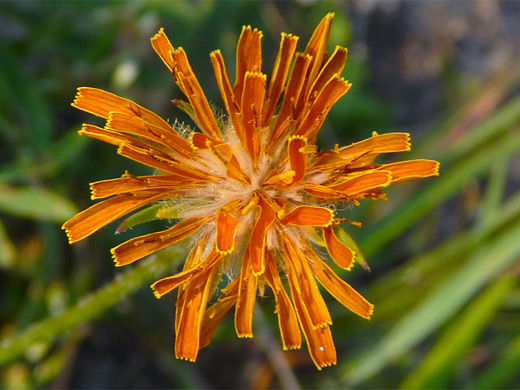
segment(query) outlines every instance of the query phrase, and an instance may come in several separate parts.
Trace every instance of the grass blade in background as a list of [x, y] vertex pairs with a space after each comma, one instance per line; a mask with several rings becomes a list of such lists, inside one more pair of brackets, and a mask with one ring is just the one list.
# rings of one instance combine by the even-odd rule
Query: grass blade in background
[[465, 264], [463, 268], [440, 284], [438, 288], [400, 321], [378, 344], [363, 355], [343, 367], [344, 380], [351, 385], [355, 385], [375, 375], [388, 364], [409, 350], [440, 326], [474, 296], [478, 290], [512, 264], [520, 255], [520, 220], [493, 240], [483, 244], [475, 251], [475, 255]]
[[457, 367], [457, 362], [464, 357], [468, 350], [488, 325], [510, 292], [516, 285], [516, 275], [507, 274], [493, 282], [488, 288], [472, 301], [462, 314], [453, 320], [453, 322], [441, 336], [426, 356], [422, 358], [419, 367], [404, 380], [399, 388], [405, 389], [448, 388], [448, 382]]
[[20, 187], [13, 187], [4, 185], [0, 185], [0, 211], [6, 213], [16, 216], [36, 219], [53, 221], [61, 223], [72, 217], [77, 211], [75, 205], [67, 199], [51, 191], [41, 188], [32, 186]]
[[5, 339], [0, 342], [0, 366], [5, 365], [22, 356], [32, 344], [43, 341], [49, 342], [59, 337], [64, 333], [86, 323], [107, 310], [142, 287], [154, 281], [161, 275], [168, 273], [176, 263], [184, 259], [186, 252], [178, 245], [167, 250], [143, 260], [117, 276], [114, 280], [98, 290], [83, 298], [73, 306], [68, 308], [63, 312], [34, 324], [17, 334]]

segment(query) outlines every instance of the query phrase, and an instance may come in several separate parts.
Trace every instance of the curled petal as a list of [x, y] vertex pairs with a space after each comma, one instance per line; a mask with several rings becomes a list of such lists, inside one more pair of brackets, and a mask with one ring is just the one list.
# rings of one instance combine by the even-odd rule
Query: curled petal
[[308, 226], [328, 226], [334, 221], [334, 211], [328, 208], [313, 206], [298, 206], [282, 218], [280, 222], [285, 225]]
[[[182, 285], [201, 272], [205, 270], [213, 268], [220, 259], [222, 257], [215, 251], [213, 251], [203, 260], [175, 275], [164, 278], [157, 281], [151, 285], [154, 294], [157, 298], [161, 298], [161, 297]], [[200, 252], [195, 255], [200, 257]], [[192, 251], [197, 249], [199, 247], [195, 247]]]
[[217, 214], [216, 223], [217, 228], [216, 235], [216, 248], [217, 252], [223, 255], [230, 253], [234, 250], [234, 243], [235, 235], [239, 221], [239, 220], [230, 213], [224, 212], [220, 212]]
[[347, 270], [350, 270], [354, 263], [355, 257], [355, 252], [349, 248], [338, 239], [335, 234], [332, 226], [322, 227], [323, 234], [327, 249], [331, 257], [338, 266]]

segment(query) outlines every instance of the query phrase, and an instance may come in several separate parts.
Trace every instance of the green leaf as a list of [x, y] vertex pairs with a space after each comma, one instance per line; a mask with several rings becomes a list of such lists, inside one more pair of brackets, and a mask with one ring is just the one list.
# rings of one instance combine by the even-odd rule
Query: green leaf
[[45, 189], [37, 187], [15, 187], [4, 185], [0, 185], [0, 211], [9, 214], [16, 216], [37, 219], [53, 221], [61, 223], [72, 217], [77, 211], [76, 207], [69, 201], [65, 198], [55, 193]]
[[116, 233], [121, 233], [133, 227], [143, 223], [149, 222], [160, 219], [172, 219], [177, 218], [178, 214], [176, 208], [170, 207], [165, 203], [159, 203], [153, 205], [134, 214], [124, 220], [117, 228]]

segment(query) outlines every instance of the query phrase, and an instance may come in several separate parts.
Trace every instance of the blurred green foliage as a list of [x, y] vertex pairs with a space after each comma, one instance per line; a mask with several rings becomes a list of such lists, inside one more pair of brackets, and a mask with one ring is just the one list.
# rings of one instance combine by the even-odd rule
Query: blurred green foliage
[[[450, 106], [442, 107], [443, 116], [414, 140], [412, 152], [397, 158], [429, 158], [441, 161], [441, 177], [390, 189], [388, 202], [361, 205], [348, 218], [363, 221], [364, 228], [351, 231], [370, 264], [372, 273], [357, 269], [342, 275], [376, 306], [371, 322], [358, 318], [330, 298], [329, 306], [334, 320], [333, 331], [339, 357], [338, 366], [317, 372], [305, 351], [284, 353], [280, 350], [271, 297], [267, 295], [258, 307], [257, 336], [252, 340], [237, 340], [231, 319], [225, 320], [195, 365], [173, 359], [173, 296], [156, 302], [147, 284], [175, 269], [183, 259], [183, 248], [166, 252], [123, 270], [113, 268], [108, 249], [148, 228], [142, 227], [114, 236], [115, 225], [71, 247], [59, 226], [76, 212], [89, 206], [88, 182], [120, 176], [126, 168], [134, 174], [149, 174], [147, 169], [117, 156], [111, 146], [83, 139], [75, 133], [90, 117], [70, 107], [77, 86], [95, 86], [123, 95], [170, 119], [189, 120], [169, 102], [181, 95], [149, 44], [149, 39], [162, 25], [175, 45], [184, 47], [207, 95], [221, 105], [208, 54], [219, 47], [230, 65], [243, 23], [262, 29], [266, 69], [272, 66], [281, 30], [301, 36], [300, 49], [324, 14], [337, 12], [330, 43], [346, 45], [357, 42], [351, 4], [336, 2], [237, 2], [209, 1], [61, 2], [0, 2], [0, 279], [1, 283], [0, 336], [0, 387], [7, 388], [85, 387], [90, 388], [129, 387], [204, 388], [284, 387], [335, 388], [516, 388], [520, 383], [520, 290], [518, 284], [520, 245], [520, 198], [519, 183], [520, 129], [519, 71], [514, 60], [495, 74], [474, 76], [473, 82], [453, 69], [446, 73]], [[392, 131], [397, 125], [392, 104], [368, 90], [372, 75], [362, 50], [353, 50], [344, 75], [355, 85], [330, 113], [319, 140], [325, 148], [369, 137], [372, 131]]]

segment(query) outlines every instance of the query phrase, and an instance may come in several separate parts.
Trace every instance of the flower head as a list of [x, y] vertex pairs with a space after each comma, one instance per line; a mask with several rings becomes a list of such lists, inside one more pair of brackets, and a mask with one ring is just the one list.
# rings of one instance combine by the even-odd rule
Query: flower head
[[[410, 151], [409, 133], [373, 134], [371, 138], [345, 147], [324, 151], [317, 151], [316, 137], [328, 112], [337, 100], [349, 90], [350, 84], [340, 76], [347, 58], [347, 49], [337, 46], [329, 57], [325, 53], [333, 16], [331, 12], [319, 23], [304, 52], [296, 53], [297, 36], [282, 34], [279, 51], [269, 80], [262, 69], [261, 32], [250, 27], [243, 27], [237, 47], [236, 80], [231, 84], [221, 52], [217, 50], [209, 54], [225, 107], [225, 114], [216, 111], [208, 101], [182, 48], [173, 48], [162, 29], [151, 40], [153, 47], [173, 75], [176, 83], [189, 101], [175, 101], [176, 106], [188, 113], [196, 125], [197, 131], [176, 123], [172, 126], [157, 115], [129, 100], [98, 89], [80, 88], [72, 106], [106, 119], [105, 128], [85, 124], [79, 133], [117, 146], [119, 154], [155, 169], [156, 175], [136, 177], [127, 172], [120, 178], [91, 183], [92, 199], [108, 198], [80, 213], [64, 224], [70, 243], [81, 240], [106, 225], [130, 213], [145, 208], [122, 221], [120, 231], [146, 220], [163, 219], [177, 222], [167, 229], [131, 239], [111, 249], [116, 266], [126, 265], [192, 236], [192, 247], [181, 272], [155, 282], [151, 287], [158, 298], [178, 288], [175, 328], [176, 333], [175, 352], [178, 358], [194, 361], [200, 348], [207, 346], [216, 327], [228, 310], [235, 306], [235, 326], [238, 337], [253, 337], [252, 320], [256, 296], [267, 285], [273, 291], [284, 350], [300, 348], [302, 329], [311, 357], [318, 368], [337, 363], [330, 328], [332, 321], [318, 286], [318, 282], [348, 309], [367, 319], [374, 307], [337, 275], [315, 249], [323, 246], [337, 266], [349, 270], [355, 261], [364, 266], [362, 254], [338, 224], [348, 221], [337, 216], [336, 211], [347, 204], [356, 205], [361, 198], [385, 199], [384, 188], [392, 184], [438, 174], [438, 162], [426, 160], [417, 160], [386, 164], [373, 163], [378, 154]], [[224, 274], [230, 283], [214, 298], [216, 286]]]

